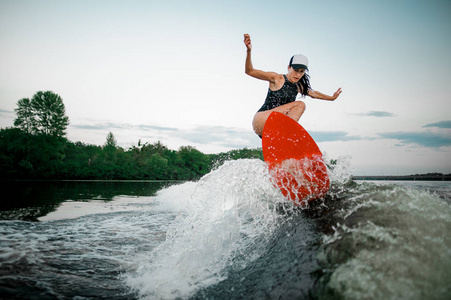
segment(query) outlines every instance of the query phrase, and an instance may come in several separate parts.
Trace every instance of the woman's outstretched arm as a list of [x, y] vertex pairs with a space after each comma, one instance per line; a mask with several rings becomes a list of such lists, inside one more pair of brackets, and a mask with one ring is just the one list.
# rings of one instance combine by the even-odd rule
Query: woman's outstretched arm
[[308, 96], [312, 97], [310, 98], [320, 99], [324, 100], [333, 101], [341, 94], [342, 90], [340, 87], [332, 96], [329, 96], [320, 92], [312, 90], [309, 90], [308, 92]]

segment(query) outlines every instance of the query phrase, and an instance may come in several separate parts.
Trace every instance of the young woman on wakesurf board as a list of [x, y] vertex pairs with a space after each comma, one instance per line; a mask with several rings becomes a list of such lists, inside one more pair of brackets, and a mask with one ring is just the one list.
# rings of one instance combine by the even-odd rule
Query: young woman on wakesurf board
[[263, 105], [254, 116], [253, 121], [253, 128], [256, 134], [261, 137], [265, 123], [271, 113], [275, 111], [286, 114], [297, 122], [305, 111], [305, 103], [302, 101], [295, 101], [299, 92], [303, 97], [308, 96], [312, 98], [333, 101], [342, 93], [341, 87], [331, 96], [322, 93], [311, 89], [308, 73], [308, 61], [307, 57], [301, 54], [295, 55], [291, 58], [288, 67], [288, 72], [286, 75], [254, 69], [251, 58], [251, 54], [252, 46], [249, 34], [244, 34], [244, 43], [247, 49], [247, 54], [245, 64], [245, 73], [255, 78], [269, 82], [269, 87], [267, 96]]

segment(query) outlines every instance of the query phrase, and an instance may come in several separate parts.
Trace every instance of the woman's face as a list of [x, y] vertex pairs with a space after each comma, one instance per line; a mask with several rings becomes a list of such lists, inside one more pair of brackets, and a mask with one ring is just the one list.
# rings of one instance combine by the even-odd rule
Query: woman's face
[[306, 69], [294, 69], [293, 67], [289, 67], [287, 76], [290, 81], [294, 83], [298, 82], [304, 75], [306, 71]]

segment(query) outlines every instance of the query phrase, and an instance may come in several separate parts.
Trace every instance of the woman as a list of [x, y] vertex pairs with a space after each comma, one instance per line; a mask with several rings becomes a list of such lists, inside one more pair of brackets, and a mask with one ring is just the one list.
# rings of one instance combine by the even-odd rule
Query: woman
[[244, 34], [244, 42], [247, 49], [247, 53], [245, 65], [245, 73], [255, 78], [267, 81], [269, 82], [269, 90], [264, 104], [255, 115], [253, 121], [253, 128], [256, 134], [261, 137], [265, 123], [271, 112], [276, 111], [287, 115], [297, 122], [305, 111], [305, 103], [301, 101], [295, 101], [298, 93], [305, 97], [307, 95], [313, 98], [334, 101], [342, 92], [341, 87], [331, 96], [326, 95], [311, 89], [309, 81], [309, 76], [305, 73], [308, 69], [308, 58], [302, 55], [296, 55], [291, 58], [288, 68], [288, 73], [284, 75], [273, 72], [267, 72], [259, 70], [253, 68], [251, 57], [252, 44], [249, 34]]

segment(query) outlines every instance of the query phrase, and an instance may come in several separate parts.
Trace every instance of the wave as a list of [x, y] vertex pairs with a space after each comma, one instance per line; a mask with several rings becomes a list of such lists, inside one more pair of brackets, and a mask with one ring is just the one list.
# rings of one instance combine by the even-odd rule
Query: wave
[[170, 299], [176, 297], [190, 297], [200, 290], [218, 283], [243, 270], [264, 254], [283, 224], [295, 215], [299, 208], [294, 206], [292, 202], [285, 199], [281, 193], [271, 182], [266, 164], [260, 160], [250, 159], [248, 160], [228, 161], [223, 165], [202, 178], [199, 182], [192, 182], [170, 187], [159, 192], [157, 196], [161, 210], [176, 211], [179, 215], [169, 227], [165, 241], [153, 251], [150, 257], [146, 256], [137, 258], [137, 271], [126, 278], [127, 284], [138, 293], [139, 297], [147, 298]]
[[276, 203], [285, 200], [272, 185], [264, 163], [258, 160], [228, 161], [218, 169], [209, 174], [196, 183], [186, 183], [179, 186], [173, 186], [158, 193], [157, 198], [161, 204], [160, 210], [178, 211], [178, 215], [167, 231], [166, 241], [156, 248], [150, 257], [141, 257], [137, 260], [142, 262], [135, 273], [127, 278], [127, 283], [138, 292], [140, 297], [166, 299], [191, 296], [198, 290], [224, 280], [226, 275], [224, 271], [228, 266], [238, 271], [258, 257], [282, 217], [275, 209]]
[[271, 182], [266, 164], [259, 160], [228, 161], [197, 182], [189, 182], [165, 188], [155, 196], [133, 198], [121, 197], [108, 203], [111, 209], [77, 218], [38, 222], [0, 221], [0, 298], [57, 298], [160, 299], [276, 299], [280, 298], [315, 299], [448, 299], [451, 292], [451, 211], [449, 197], [451, 190], [449, 183], [393, 184], [356, 183], [350, 179], [350, 158], [342, 157], [330, 165], [331, 189], [325, 198], [309, 203], [308, 207], [296, 207]]
[[426, 295], [432, 299], [439, 299], [450, 294], [451, 263], [450, 240], [446, 234], [451, 228], [451, 216], [449, 204], [437, 195], [428, 191], [392, 185], [358, 184], [350, 180], [350, 158], [339, 158], [330, 171], [331, 189], [327, 196], [303, 210], [284, 198], [278, 189], [273, 186], [265, 163], [258, 160], [229, 161], [200, 180], [170, 187], [159, 192], [156, 198], [159, 210], [178, 214], [175, 220], [169, 225], [165, 240], [151, 251], [135, 257], [135, 270], [126, 274], [124, 281], [141, 299], [205, 298], [302, 298], [327, 299], [331, 297], [351, 299], [421, 299]]
[[396, 185], [379, 185], [365, 183], [349, 188], [343, 198], [340, 209], [334, 210], [329, 217], [334, 223], [331, 232], [322, 237], [322, 247], [318, 259], [322, 267], [321, 288], [318, 293], [320, 300], [338, 296], [348, 299], [447, 299], [451, 294], [451, 239], [449, 235], [451, 228], [451, 210], [449, 204], [435, 193], [425, 190], [418, 190]]

